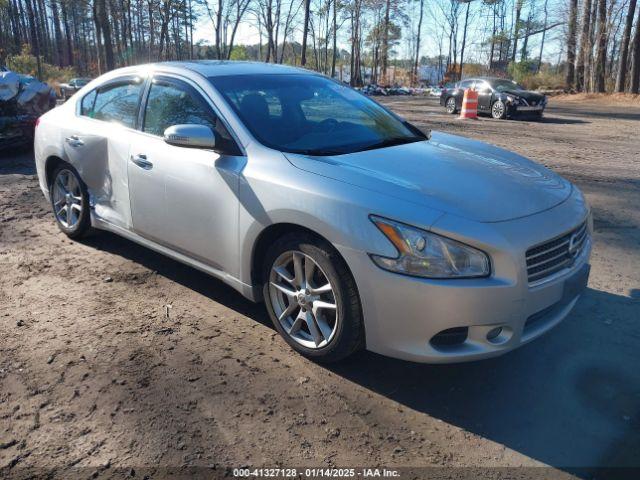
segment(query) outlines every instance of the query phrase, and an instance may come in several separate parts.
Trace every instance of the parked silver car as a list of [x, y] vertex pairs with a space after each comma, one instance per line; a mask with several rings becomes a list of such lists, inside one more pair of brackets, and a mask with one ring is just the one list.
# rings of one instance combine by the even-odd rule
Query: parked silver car
[[228, 62], [164, 63], [120, 69], [92, 81], [67, 103], [42, 116], [36, 129], [35, 150], [40, 186], [51, 203], [59, 228], [71, 238], [79, 238], [92, 228], [109, 230], [217, 277], [254, 301], [263, 300], [277, 330], [296, 351], [315, 359], [334, 362], [362, 347], [381, 354], [421, 362], [443, 363], [478, 359], [502, 354], [544, 333], [568, 315], [588, 281], [592, 229], [590, 210], [580, 191], [558, 175], [518, 155], [484, 143], [441, 133], [425, 134], [390, 111], [341, 83], [300, 69], [264, 64]]

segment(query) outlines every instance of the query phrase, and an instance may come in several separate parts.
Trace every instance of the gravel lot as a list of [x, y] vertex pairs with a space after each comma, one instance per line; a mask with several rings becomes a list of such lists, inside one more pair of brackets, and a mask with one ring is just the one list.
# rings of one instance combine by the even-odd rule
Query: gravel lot
[[[543, 122], [460, 120], [446, 115], [433, 98], [392, 97], [383, 102], [418, 125], [481, 139], [516, 151], [550, 167], [582, 187], [595, 212], [595, 243], [589, 288], [569, 318], [550, 333], [519, 350], [493, 360], [448, 366], [415, 365], [363, 352], [347, 362], [327, 369], [293, 354], [272, 328], [261, 305], [254, 305], [218, 281], [111, 234], [100, 233], [80, 243], [71, 242], [58, 231], [37, 183], [30, 153], [0, 157], [0, 478], [49, 473], [51, 478], [164, 477], [171, 467], [188, 476], [186, 467], [205, 467], [195, 471], [204, 476], [218, 476], [231, 466], [324, 467], [436, 467], [429, 473], [454, 478], [469, 475], [469, 469], [451, 467], [485, 467], [483, 478], [513, 478], [513, 471], [493, 467], [554, 466], [553, 476], [593, 477], [595, 467], [640, 466], [640, 108], [553, 101]], [[531, 469], [531, 475], [552, 475], [548, 469]]]

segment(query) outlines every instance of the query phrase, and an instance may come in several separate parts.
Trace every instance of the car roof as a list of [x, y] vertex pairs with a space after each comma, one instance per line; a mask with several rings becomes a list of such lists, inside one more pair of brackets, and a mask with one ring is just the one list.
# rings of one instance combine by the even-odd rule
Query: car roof
[[275, 74], [295, 74], [317, 75], [321, 74], [305, 69], [276, 64], [268, 64], [260, 62], [208, 60], [198, 60], [196, 61], [178, 61], [160, 62], [123, 67], [110, 71], [90, 82], [91, 88], [119, 77], [130, 75], [139, 75], [151, 72], [156, 73], [184, 73], [190, 71], [205, 77], [240, 75]]
[[215, 76], [238, 75], [273, 74], [315, 74], [313, 72], [300, 68], [277, 64], [273, 64], [260, 62], [240, 61], [214, 60], [196, 60], [192, 61], [163, 62], [152, 65], [159, 67], [163, 66], [188, 69], [207, 77]]
[[469, 77], [461, 80], [462, 81], [469, 81], [467, 80], [475, 81], [479, 80], [486, 81], [508, 81], [514, 83], [516, 82], [512, 80], [507, 78], [493, 77]]

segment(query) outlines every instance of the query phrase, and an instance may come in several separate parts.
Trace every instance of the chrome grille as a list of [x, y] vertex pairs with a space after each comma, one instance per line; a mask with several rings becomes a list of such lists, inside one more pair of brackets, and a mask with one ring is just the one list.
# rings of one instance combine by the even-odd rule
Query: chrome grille
[[544, 279], [562, 270], [571, 266], [576, 258], [580, 255], [588, 239], [588, 234], [587, 223], [586, 220], [583, 224], [571, 231], [561, 236], [554, 239], [530, 248], [526, 253], [526, 261], [528, 278], [529, 284], [534, 283]]

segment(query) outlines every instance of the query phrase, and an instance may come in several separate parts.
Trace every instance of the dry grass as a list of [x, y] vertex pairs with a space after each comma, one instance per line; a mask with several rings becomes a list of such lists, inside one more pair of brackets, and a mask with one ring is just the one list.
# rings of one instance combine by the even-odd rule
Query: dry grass
[[554, 97], [554, 101], [581, 102], [595, 103], [601, 105], [632, 106], [640, 106], [640, 94], [618, 93], [577, 93], [575, 94], [563, 94]]

